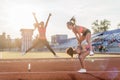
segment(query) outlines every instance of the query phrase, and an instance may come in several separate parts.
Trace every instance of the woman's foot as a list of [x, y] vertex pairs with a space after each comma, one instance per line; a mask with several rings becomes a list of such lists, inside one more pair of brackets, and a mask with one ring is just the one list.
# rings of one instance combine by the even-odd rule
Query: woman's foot
[[54, 55], [55, 58], [61, 58], [57, 55]]
[[94, 52], [92, 51], [91, 50], [89, 55], [92, 56], [94, 55]]

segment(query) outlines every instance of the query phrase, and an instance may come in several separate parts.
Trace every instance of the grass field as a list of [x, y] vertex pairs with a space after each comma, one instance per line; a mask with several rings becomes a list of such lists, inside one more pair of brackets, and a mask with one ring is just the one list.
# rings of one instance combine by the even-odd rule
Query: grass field
[[[53, 54], [49, 52], [30, 52], [24, 55], [23, 56], [21, 52], [0, 52], [0, 58], [3, 59], [17, 59], [30, 58], [55, 58]], [[70, 58], [67, 54], [63, 53], [57, 53], [57, 55], [63, 58]]]
[[[55, 58], [52, 53], [48, 52], [30, 52], [24, 55], [23, 56], [21, 52], [0, 52], [0, 59], [22, 59], [26, 58], [24, 59], [31, 58]], [[111, 54], [113, 55], [109, 54], [105, 54], [101, 53], [103, 54], [96, 54], [93, 56], [86, 56], [89, 57], [120, 57], [120, 55], [115, 55]], [[67, 54], [63, 53], [58, 53], [56, 54], [60, 57], [58, 58], [70, 58]], [[76, 57], [76, 55], [73, 56]]]

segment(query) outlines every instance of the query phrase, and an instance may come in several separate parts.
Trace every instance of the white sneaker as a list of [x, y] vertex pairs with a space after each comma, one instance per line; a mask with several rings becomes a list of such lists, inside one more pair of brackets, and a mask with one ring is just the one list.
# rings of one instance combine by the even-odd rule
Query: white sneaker
[[89, 55], [92, 56], [94, 55], [93, 50], [92, 52], [91, 50]]
[[86, 72], [86, 69], [82, 69], [84, 68], [81, 69], [77, 72], [84, 73]]

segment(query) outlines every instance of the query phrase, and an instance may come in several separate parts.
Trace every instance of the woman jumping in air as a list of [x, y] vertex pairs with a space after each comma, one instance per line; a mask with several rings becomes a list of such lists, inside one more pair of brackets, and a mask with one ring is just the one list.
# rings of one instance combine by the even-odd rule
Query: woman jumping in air
[[32, 46], [27, 50], [24, 52], [27, 53], [28, 52], [35, 47], [40, 43], [43, 44], [39, 46], [41, 47], [46, 46], [53, 54], [56, 58], [57, 57], [56, 53], [55, 53], [49, 44], [46, 38], [46, 30], [48, 23], [48, 22], [50, 18], [51, 14], [49, 14], [48, 18], [45, 24], [44, 23], [42, 20], [39, 24], [35, 15], [35, 13], [33, 13], [33, 15], [35, 19], [36, 23], [34, 24], [35, 30], [37, 28], [39, 33], [39, 37], [35, 44]]

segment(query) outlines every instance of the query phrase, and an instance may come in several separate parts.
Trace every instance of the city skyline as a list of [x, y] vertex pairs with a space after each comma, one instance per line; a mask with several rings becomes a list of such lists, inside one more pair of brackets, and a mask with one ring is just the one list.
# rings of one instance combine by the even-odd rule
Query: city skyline
[[[118, 0], [79, 0], [75, 0], [71, 1], [67, 0], [51, 0], [53, 1], [47, 0], [0, 0], [0, 10], [1, 8], [0, 15], [0, 34], [2, 34], [2, 32], [5, 32], [11, 36], [11, 38], [21, 37], [21, 34], [20, 29], [24, 28], [29, 29], [34, 29], [33, 24], [34, 23], [35, 23], [34, 19], [32, 15], [32, 12], [35, 12], [37, 17], [39, 21], [46, 21], [47, 18], [50, 12], [52, 15], [48, 24], [47, 31], [47, 37], [50, 41], [50, 39], [52, 35], [61, 34], [67, 34], [69, 38], [70, 37], [74, 37], [74, 35], [71, 31], [67, 29], [66, 24], [67, 21], [73, 16], [75, 16], [78, 25], [82, 25], [92, 30], [91, 27], [92, 22], [93, 22], [96, 20], [101, 20], [106, 19], [110, 21], [111, 21], [111, 25], [110, 29], [116, 29], [114, 28], [118, 26], [116, 25], [120, 23], [120, 9], [119, 5], [120, 1]], [[37, 34], [38, 34], [36, 29], [33, 37]]]

